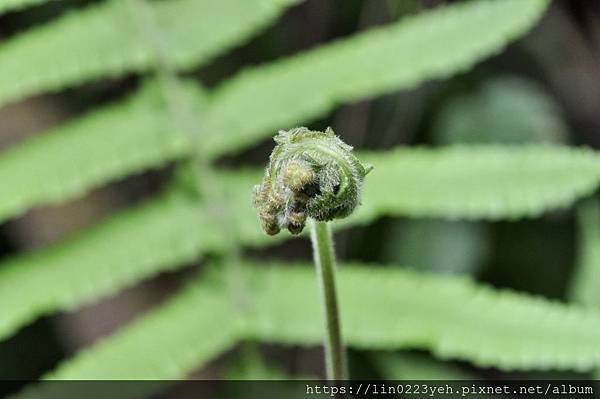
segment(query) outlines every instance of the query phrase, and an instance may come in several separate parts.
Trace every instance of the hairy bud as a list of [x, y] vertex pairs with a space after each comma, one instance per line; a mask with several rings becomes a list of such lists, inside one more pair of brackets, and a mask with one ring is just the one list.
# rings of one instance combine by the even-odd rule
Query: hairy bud
[[364, 177], [373, 168], [361, 163], [352, 153], [352, 147], [346, 144], [334, 134], [330, 127], [324, 132], [307, 130], [304, 126], [286, 131], [280, 131], [274, 139], [277, 144], [272, 153], [262, 183], [254, 187], [254, 204], [264, 231], [270, 235], [275, 235], [282, 229], [288, 229], [293, 235], [302, 232], [308, 217], [321, 221], [327, 221], [348, 216], [359, 205], [361, 188]]

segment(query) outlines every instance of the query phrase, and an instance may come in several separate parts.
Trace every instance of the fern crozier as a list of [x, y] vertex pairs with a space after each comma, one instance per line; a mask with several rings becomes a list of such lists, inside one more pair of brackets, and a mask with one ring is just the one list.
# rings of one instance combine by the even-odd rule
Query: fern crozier
[[352, 153], [352, 147], [346, 144], [329, 128], [324, 132], [307, 130], [304, 126], [286, 131], [279, 131], [274, 139], [277, 144], [272, 153], [262, 183], [254, 187], [254, 204], [264, 231], [270, 235], [275, 235], [282, 229], [288, 229], [293, 235], [302, 232], [308, 216], [320, 222], [348, 216], [360, 204], [360, 195], [363, 179], [372, 167], [362, 164]]

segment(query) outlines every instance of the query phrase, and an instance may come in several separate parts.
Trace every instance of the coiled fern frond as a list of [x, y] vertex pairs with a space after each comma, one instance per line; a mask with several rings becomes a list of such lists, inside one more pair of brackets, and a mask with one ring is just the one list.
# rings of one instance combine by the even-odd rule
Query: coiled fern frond
[[324, 132], [307, 130], [304, 126], [286, 131], [280, 131], [274, 140], [278, 144], [273, 151], [263, 181], [254, 188], [254, 205], [258, 212], [263, 229], [269, 235], [277, 234], [281, 229], [286, 228], [293, 234], [298, 234], [303, 230], [307, 217], [320, 221], [327, 221], [348, 216], [360, 202], [360, 193], [363, 180], [372, 167], [361, 163], [352, 153], [353, 147], [346, 144], [329, 128]]

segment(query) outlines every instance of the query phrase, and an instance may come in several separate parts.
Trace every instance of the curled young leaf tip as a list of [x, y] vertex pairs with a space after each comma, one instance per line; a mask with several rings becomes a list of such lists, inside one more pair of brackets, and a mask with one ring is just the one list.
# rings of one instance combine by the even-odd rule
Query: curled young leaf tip
[[270, 235], [275, 235], [282, 229], [287, 229], [293, 234], [299, 234], [303, 229], [308, 217], [321, 221], [328, 221], [337, 218], [343, 218], [351, 214], [359, 204], [363, 178], [372, 170], [371, 166], [362, 164], [352, 152], [352, 147], [346, 144], [329, 128], [324, 132], [309, 130], [303, 126], [286, 131], [280, 131], [274, 138], [276, 145], [272, 153], [262, 182], [254, 187], [254, 196], [253, 201], [264, 231]]

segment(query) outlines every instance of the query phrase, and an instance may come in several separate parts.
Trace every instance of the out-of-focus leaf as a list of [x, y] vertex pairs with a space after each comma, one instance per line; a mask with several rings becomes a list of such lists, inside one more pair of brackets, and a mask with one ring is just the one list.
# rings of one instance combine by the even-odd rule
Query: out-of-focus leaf
[[72, 238], [46, 249], [6, 261], [0, 266], [0, 301], [5, 309], [0, 314], [0, 339], [15, 333], [16, 329], [42, 315], [57, 311], [74, 309], [160, 272], [176, 268], [196, 258], [204, 251], [220, 247], [220, 236], [216, 234], [214, 228], [207, 228], [209, 223], [194, 200], [176, 192], [169, 192], [160, 197], [132, 210], [116, 214], [108, 220]]
[[376, 167], [365, 181], [363, 204], [356, 215], [357, 219], [365, 218], [371, 220], [374, 216], [383, 214], [460, 219], [514, 219], [537, 216], [548, 210], [566, 208], [579, 198], [591, 194], [597, 187], [600, 176], [600, 158], [590, 149], [535, 145], [509, 146], [496, 145], [492, 146], [456, 146], [440, 149], [413, 148], [397, 150], [382, 154], [372, 153], [363, 155], [363, 159]]
[[[446, 278], [424, 275], [397, 268], [357, 267], [342, 265], [338, 274], [340, 304], [345, 341], [351, 346], [367, 349], [421, 348], [429, 350], [442, 359], [458, 359], [468, 361], [483, 367], [495, 367], [506, 370], [547, 369], [564, 369], [589, 370], [600, 365], [600, 336], [596, 333], [600, 327], [600, 313], [594, 310], [565, 305], [542, 298], [506, 291], [497, 291], [461, 278]], [[251, 271], [254, 311], [249, 317], [250, 336], [263, 340], [291, 344], [319, 344], [323, 334], [319, 308], [318, 290], [313, 268], [290, 268], [283, 264], [268, 268], [256, 268]]]
[[[537, 142], [544, 143], [561, 143], [566, 141], [567, 129], [561, 117], [560, 108], [546, 92], [532, 81], [514, 76], [507, 76], [487, 80], [473, 92], [451, 99], [443, 107], [434, 124], [433, 131], [433, 143], [447, 145], [456, 144], [487, 144], [498, 143], [517, 144]], [[489, 244], [488, 226], [481, 224], [432, 220], [408, 220], [390, 226], [384, 256], [393, 263], [412, 265], [421, 269], [433, 271], [466, 273], [475, 271], [482, 263]]]
[[[36, 94], [53, 91], [103, 77], [121, 76], [128, 73], [146, 71], [153, 65], [155, 55], [140, 26], [136, 23], [135, 10], [131, 9], [127, 1], [119, 0], [109, 0], [72, 12], [45, 25], [31, 29], [0, 44], [0, 105]], [[160, 36], [170, 62], [184, 69], [199, 65], [239, 43], [270, 23], [285, 9], [300, 0], [171, 0], [150, 3], [160, 29]]]
[[[468, 279], [433, 277], [395, 268], [379, 268], [375, 266], [342, 265], [339, 271], [339, 293], [345, 341], [352, 347], [372, 349], [420, 348], [429, 350], [441, 358], [465, 360], [484, 367], [492, 366], [507, 370], [542, 369], [565, 369], [588, 370], [600, 364], [600, 313], [531, 296], [479, 286]], [[267, 267], [244, 264], [249, 280], [247, 293], [250, 306], [242, 313], [237, 313], [225, 288], [225, 277], [207, 279], [197, 286], [191, 287], [167, 303], [63, 364], [47, 377], [66, 379], [127, 378], [145, 378], [156, 379], [179, 378], [231, 346], [236, 338], [256, 339], [287, 344], [320, 345], [323, 335], [317, 284], [313, 268], [308, 265], [295, 267], [285, 264], [278, 264]]]
[[[599, 158], [595, 152], [565, 147], [492, 147], [455, 147], [442, 150], [402, 149], [386, 153], [361, 154], [361, 158], [376, 166], [364, 183], [363, 204], [354, 215], [335, 224], [338, 228], [359, 223], [366, 223], [384, 215], [498, 219], [534, 216], [544, 211], [566, 206], [595, 189], [600, 177]], [[25, 323], [41, 315], [68, 308], [76, 307], [147, 277], [199, 256], [204, 251], [222, 251], [220, 229], [214, 225], [214, 219], [194, 200], [176, 192], [153, 204], [119, 214], [111, 221], [50, 249], [12, 259], [0, 267], [0, 296], [0, 302], [10, 304], [0, 316], [0, 336], [8, 336]], [[263, 246], [291, 237], [285, 233], [273, 238], [262, 234], [251, 201], [252, 186], [260, 180], [261, 171], [220, 172], [218, 176], [237, 238], [242, 245]], [[22, 287], [19, 291], [8, 289], [16, 286]]]
[[238, 337], [239, 327], [239, 318], [223, 286], [211, 288], [204, 284], [202, 290], [196, 285], [189, 286], [157, 309], [148, 313], [121, 331], [101, 342], [97, 345], [82, 352], [72, 361], [64, 364], [46, 378], [71, 380], [84, 379], [150, 379], [159, 380], [180, 378], [194, 369], [217, 356], [234, 345]]
[[[360, 159], [376, 167], [364, 181], [362, 204], [349, 218], [333, 223], [340, 226], [369, 222], [383, 215], [456, 219], [486, 220], [515, 219], [537, 216], [544, 212], [567, 207], [580, 198], [590, 194], [596, 189], [600, 180], [600, 159], [595, 152], [585, 148], [527, 145], [521, 146], [494, 145], [490, 146], [454, 146], [440, 149], [418, 148], [402, 148], [387, 152], [371, 152], [359, 154]], [[259, 181], [262, 171], [248, 171], [223, 173], [221, 179], [234, 205], [233, 212], [241, 237], [253, 238], [246, 243], [264, 242], [264, 237], [256, 236], [256, 221], [253, 209], [248, 206], [250, 193], [254, 184]]]
[[206, 117], [206, 147], [209, 155], [214, 156], [239, 149], [271, 135], [274, 130], [299, 124], [322, 115], [341, 103], [378, 95], [395, 90], [412, 88], [427, 80], [445, 78], [469, 68], [477, 62], [497, 52], [509, 42], [522, 35], [538, 20], [548, 4], [547, 0], [480, 0], [442, 7], [404, 19], [394, 24], [369, 31], [273, 64], [249, 70], [229, 80], [217, 89]]
[[0, 0], [0, 14], [11, 11], [17, 11], [25, 8], [42, 4], [43, 4], [48, 2], [52, 0]]
[[30, 139], [0, 153], [0, 178], [3, 188], [0, 192], [0, 221], [18, 215], [38, 205], [59, 203], [74, 198], [99, 185], [168, 161], [188, 152], [189, 144], [187, 138], [171, 128], [163, 100], [153, 85], [148, 85], [126, 102], [111, 106], [42, 135]]
[[[232, 79], [217, 90], [205, 110], [203, 105], [194, 108], [203, 113], [202, 144], [207, 156], [215, 157], [247, 145], [288, 124], [296, 124], [327, 111], [336, 104], [414, 86], [428, 79], [445, 77], [500, 49], [509, 40], [529, 28], [545, 8], [546, 0], [483, 0], [445, 8], [406, 19], [396, 24], [364, 33], [266, 66], [255, 68]], [[122, 107], [118, 104], [48, 133], [48, 138], [38, 140], [0, 154], [0, 172], [8, 176], [4, 192], [8, 198], [0, 206], [0, 220], [22, 212], [30, 207], [73, 198], [86, 190], [143, 168], [155, 167], [187, 155], [192, 148], [175, 135], [166, 110], [146, 99]], [[0, 82], [0, 99], [55, 85], [61, 86], [75, 78], [83, 80], [112, 68], [117, 74], [130, 69], [145, 68], [152, 59], [137, 31], [120, 40], [112, 37], [133, 29], [129, 20], [111, 23], [112, 13], [122, 20], [124, 3], [114, 1], [75, 13], [63, 20], [0, 45], [0, 69], [0, 76], [21, 76]], [[213, 32], [212, 23], [219, 20], [218, 13], [229, 10], [241, 0], [198, 2], [190, 0], [177, 0], [156, 3], [156, 14], [165, 37], [175, 43], [168, 49], [178, 63], [185, 64], [240, 40], [261, 20], [271, 20], [290, 0], [254, 0], [240, 3], [252, 9], [255, 2], [268, 4], [252, 12], [237, 8], [232, 14], [245, 17], [238, 24], [231, 21]], [[40, 62], [48, 48], [58, 57], [53, 40], [67, 43], [70, 57], [82, 57], [81, 64], [66, 56], [54, 62]], [[35, 72], [24, 69], [21, 52], [35, 54], [36, 62], [26, 64]], [[49, 63], [56, 72], [49, 81], [37, 69]], [[196, 24], [195, 16], [200, 12], [211, 24]], [[94, 40], [107, 43], [101, 52], [94, 47]], [[481, 25], [482, 34], [472, 35], [472, 29]], [[197, 35], [187, 32], [188, 27], [201, 30]], [[93, 69], [98, 58], [103, 60], [98, 71]], [[390, 62], [390, 54], [398, 54], [398, 62]], [[203, 102], [202, 93], [198, 93], [194, 103]], [[209, 40], [196, 45], [210, 31]], [[122, 59], [139, 62], [136, 68]], [[33, 164], [44, 159], [43, 169]], [[76, 34], [79, 29], [97, 33]], [[521, 9], [520, 14], [513, 13], [514, 7]], [[115, 149], [108, 153], [101, 151], [110, 147]], [[76, 160], [86, 164], [74, 167]], [[56, 34], [56, 39], [49, 39], [49, 33]], [[22, 182], [36, 182], [24, 187]], [[178, 22], [181, 15], [185, 16], [184, 22]], [[200, 49], [198, 55], [190, 49]], [[80, 51], [73, 45], [84, 46]]]
[[243, 345], [253, 345], [246, 343], [242, 343], [241, 352], [239, 356], [232, 360], [230, 365], [225, 371], [224, 379], [233, 380], [282, 380], [291, 379], [290, 375], [277, 365], [269, 362], [264, 358], [255, 350], [250, 351]]

